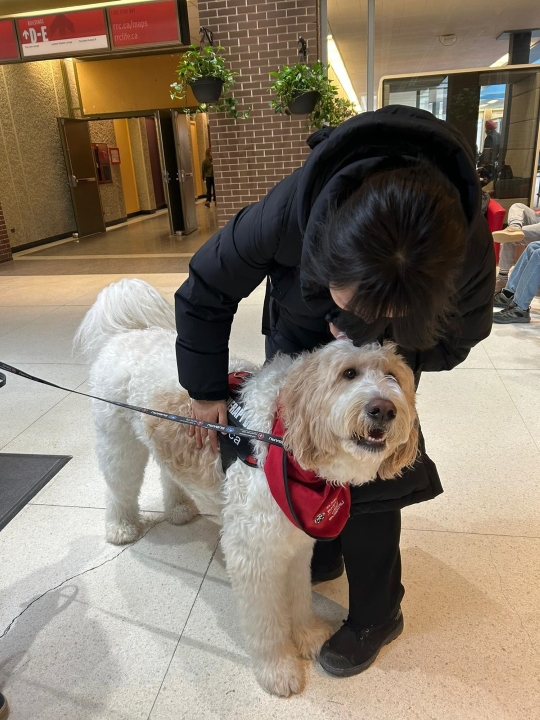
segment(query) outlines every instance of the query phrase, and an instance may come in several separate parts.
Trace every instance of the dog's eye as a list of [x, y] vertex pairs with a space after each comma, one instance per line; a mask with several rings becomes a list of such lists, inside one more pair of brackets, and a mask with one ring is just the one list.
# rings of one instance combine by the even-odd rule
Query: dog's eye
[[350, 380], [355, 378], [357, 376], [357, 372], [354, 368], [350, 368], [346, 370], [345, 370], [343, 374], [343, 377]]
[[387, 373], [386, 376], [388, 378], [391, 380], [392, 380], [397, 383], [398, 381], [395, 375], [391, 373]]

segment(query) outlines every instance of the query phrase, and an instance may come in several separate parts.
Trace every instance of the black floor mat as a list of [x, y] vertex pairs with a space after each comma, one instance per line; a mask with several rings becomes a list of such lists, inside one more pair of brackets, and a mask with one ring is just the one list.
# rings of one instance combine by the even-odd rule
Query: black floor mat
[[42, 455], [10, 454], [0, 454], [0, 531], [21, 510], [50, 479], [56, 475], [59, 471], [72, 457], [68, 456]]

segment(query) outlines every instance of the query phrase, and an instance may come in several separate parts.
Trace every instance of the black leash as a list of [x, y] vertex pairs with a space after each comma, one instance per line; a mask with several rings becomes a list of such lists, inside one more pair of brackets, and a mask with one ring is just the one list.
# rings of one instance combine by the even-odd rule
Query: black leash
[[[21, 370], [0, 361], [0, 369], [10, 373], [41, 384], [67, 392], [103, 402], [120, 407], [174, 422], [239, 436], [283, 447], [283, 438], [266, 433], [243, 428], [208, 422], [166, 413], [142, 407], [134, 406], [117, 401], [113, 401], [67, 388], [26, 373]], [[6, 384], [6, 377], [0, 373], [0, 387]]]

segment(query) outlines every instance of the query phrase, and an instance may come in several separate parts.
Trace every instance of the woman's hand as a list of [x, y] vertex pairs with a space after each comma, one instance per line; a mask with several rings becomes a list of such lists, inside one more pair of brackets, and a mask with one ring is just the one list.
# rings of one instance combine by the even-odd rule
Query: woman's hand
[[[225, 400], [217, 401], [208, 401], [192, 400], [192, 417], [198, 420], [225, 425], [227, 424], [227, 404]], [[213, 450], [217, 455], [219, 451], [217, 432], [194, 426], [190, 426], [189, 435], [191, 437], [196, 436], [196, 441], [197, 449], [202, 449], [207, 436]]]

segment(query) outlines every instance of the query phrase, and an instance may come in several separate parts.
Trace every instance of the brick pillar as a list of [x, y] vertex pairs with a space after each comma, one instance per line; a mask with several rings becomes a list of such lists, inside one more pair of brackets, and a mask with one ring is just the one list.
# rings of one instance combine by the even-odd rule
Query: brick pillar
[[220, 113], [209, 113], [209, 127], [213, 153], [217, 201], [218, 219], [220, 227], [241, 208], [260, 199], [279, 181], [301, 166], [309, 151], [305, 143], [309, 133], [304, 115], [300, 119], [277, 115], [269, 106], [271, 97], [269, 73], [286, 64], [294, 64], [298, 59], [298, 35], [304, 36], [308, 45], [308, 63], [317, 60], [317, 0], [278, 0], [274, 2], [251, 2], [247, 0], [199, 0], [200, 23], [214, 33], [214, 41], [225, 48], [227, 61], [237, 74], [234, 95], [241, 105], [253, 108], [249, 120], [233, 120]]
[[0, 206], [0, 263], [6, 262], [12, 260], [12, 258], [10, 242], [1, 205]]

